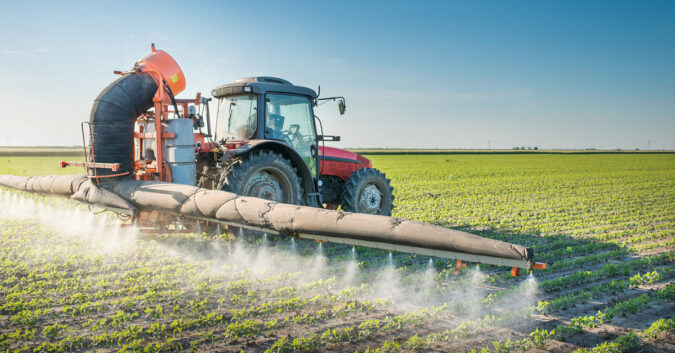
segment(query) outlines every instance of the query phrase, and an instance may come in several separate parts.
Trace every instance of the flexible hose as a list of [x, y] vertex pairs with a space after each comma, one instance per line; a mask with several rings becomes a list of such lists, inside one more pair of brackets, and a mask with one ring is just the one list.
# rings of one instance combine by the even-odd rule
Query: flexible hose
[[148, 74], [139, 72], [126, 75], [119, 78], [106, 87], [97, 97], [91, 111], [90, 120], [92, 134], [91, 141], [90, 161], [100, 163], [119, 163], [120, 167], [118, 171], [114, 172], [110, 169], [98, 168], [89, 170], [90, 175], [109, 176], [116, 174], [132, 173], [134, 166], [134, 147], [133, 138], [135, 122], [138, 116], [146, 112], [153, 104], [153, 99], [158, 87], [152, 77]]

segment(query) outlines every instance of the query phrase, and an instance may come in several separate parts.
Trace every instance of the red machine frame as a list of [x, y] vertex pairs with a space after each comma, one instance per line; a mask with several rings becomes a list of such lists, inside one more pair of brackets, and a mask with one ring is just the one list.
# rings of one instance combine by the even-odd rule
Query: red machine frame
[[[146, 73], [151, 76], [157, 86], [157, 90], [153, 98], [153, 110], [139, 116], [136, 122], [141, 119], [154, 116], [154, 132], [139, 131], [134, 133], [134, 140], [135, 146], [142, 146], [145, 139], [155, 139], [155, 158], [151, 160], [138, 159], [142, 156], [134, 156], [134, 178], [138, 180], [155, 180], [169, 182], [173, 181], [170, 169], [165, 163], [164, 152], [165, 138], [176, 138], [174, 133], [164, 132], [163, 123], [167, 121], [172, 113], [176, 117], [183, 118], [187, 116], [189, 104], [200, 105], [201, 94], [197, 93], [196, 99], [176, 99], [175, 96], [184, 90], [186, 85], [184, 74], [174, 59], [164, 51], [156, 49], [153, 43], [151, 47], [152, 53], [136, 62], [133, 69], [129, 71], [113, 71], [119, 75], [125, 75], [137, 73]], [[84, 152], [86, 162], [61, 162], [61, 167], [74, 166], [80, 166], [94, 170], [94, 175], [86, 175], [97, 183], [102, 178], [123, 176], [130, 173], [115, 174], [102, 176], [96, 175], [96, 168], [110, 169], [116, 172], [119, 168], [119, 163], [97, 163], [95, 154], [88, 155], [88, 150], [85, 135], [85, 124], [89, 125], [89, 143], [93, 138], [91, 127], [87, 121], [81, 125]]]

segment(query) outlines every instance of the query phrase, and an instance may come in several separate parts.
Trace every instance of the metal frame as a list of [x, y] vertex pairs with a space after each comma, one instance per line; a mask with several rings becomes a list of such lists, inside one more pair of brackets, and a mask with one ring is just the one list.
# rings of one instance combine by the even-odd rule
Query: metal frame
[[460, 260], [462, 261], [520, 268], [527, 269], [531, 269], [532, 265], [529, 261], [479, 255], [439, 250], [434, 249], [400, 245], [354, 239], [323, 236], [307, 234], [302, 234], [301, 238], [313, 239], [319, 241], [323, 241], [353, 245], [407, 253], [412, 253], [426, 256]]
[[120, 214], [123, 214], [129, 216], [134, 216], [134, 212], [128, 209], [116, 208], [117, 207], [107, 206], [103, 206], [96, 204], [92, 204], [88, 202], [83, 201], [70, 198], [74, 201], [78, 203], [86, 205], [90, 207], [103, 209], [106, 210]]
[[[297, 234], [298, 238], [312, 239], [321, 242], [328, 242], [345, 244], [408, 253], [412, 253], [425, 256], [435, 257], [460, 260], [464, 262], [472, 262], [530, 270], [537, 267], [538, 263], [534, 263], [526, 260], [522, 260], [471, 254], [447, 251], [425, 248], [361, 240], [308, 234]], [[171, 215], [216, 223], [243, 228], [259, 231], [270, 234], [280, 234], [279, 232], [259, 227], [230, 222], [212, 218], [188, 216], [170, 212], [161, 212]]]
[[[106, 178], [126, 175], [130, 173], [127, 172], [103, 176], [98, 176], [96, 169], [110, 169], [114, 172], [119, 170], [120, 164], [118, 163], [100, 163], [96, 162], [95, 154], [92, 147], [93, 135], [90, 122], [81, 122], [81, 129], [85, 162], [72, 162], [64, 161], [60, 162], [60, 167], [65, 168], [69, 166], [78, 167], [85, 167], [85, 174], [89, 179], [93, 179], [98, 184], [100, 178]], [[89, 131], [89, 146], [86, 142], [84, 129], [85, 123], [88, 127]], [[94, 175], [90, 175], [89, 169], [93, 169]], [[91, 156], [88, 153], [88, 148], [91, 148]]]

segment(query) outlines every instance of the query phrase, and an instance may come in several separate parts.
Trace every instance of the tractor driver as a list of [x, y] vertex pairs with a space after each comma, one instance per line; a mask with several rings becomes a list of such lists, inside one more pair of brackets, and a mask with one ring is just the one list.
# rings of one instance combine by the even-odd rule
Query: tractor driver
[[290, 142], [287, 135], [282, 132], [283, 126], [285, 119], [285, 117], [279, 114], [269, 114], [267, 120], [267, 129], [266, 133], [269, 134], [271, 133], [271, 138], [288, 142]]
[[302, 141], [302, 136], [300, 133], [300, 126], [297, 124], [291, 124], [288, 128], [288, 130], [283, 130], [284, 125], [285, 117], [279, 114], [268, 114], [267, 123], [267, 134], [271, 134], [272, 138], [275, 139], [284, 141], [298, 148], [298, 144]]

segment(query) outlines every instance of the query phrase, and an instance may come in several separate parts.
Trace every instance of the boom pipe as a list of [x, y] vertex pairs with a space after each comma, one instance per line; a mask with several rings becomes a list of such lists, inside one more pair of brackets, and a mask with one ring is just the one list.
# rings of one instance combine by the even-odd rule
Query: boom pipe
[[209, 221], [304, 238], [412, 253], [424, 255], [526, 269], [536, 268], [531, 249], [516, 245], [430, 224], [390, 217], [352, 213], [279, 203], [251, 197], [245, 197], [224, 191], [208, 190], [191, 186], [164, 182], [138, 181], [129, 178], [118, 180], [104, 188], [99, 187], [83, 176], [76, 175], [66, 176], [24, 177], [0, 175], [0, 185], [27, 191], [70, 196], [75, 200], [109, 209], [126, 210], [134, 215], [139, 211], [157, 211], [178, 216]]

